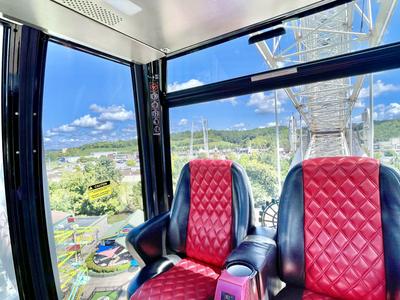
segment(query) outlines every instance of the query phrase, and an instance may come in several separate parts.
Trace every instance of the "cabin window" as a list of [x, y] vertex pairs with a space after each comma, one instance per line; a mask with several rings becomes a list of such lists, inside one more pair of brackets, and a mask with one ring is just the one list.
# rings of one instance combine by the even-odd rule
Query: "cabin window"
[[44, 92], [43, 114], [44, 158], [47, 175], [46, 187], [51, 211], [53, 254], [57, 264], [60, 288], [65, 299], [74, 298], [79, 292], [82, 298], [109, 296], [116, 297], [121, 293], [123, 285], [133, 276], [132, 272], [137, 265], [126, 249], [125, 237], [130, 230], [144, 221], [139, 157], [131, 74], [131, 67], [51, 42], [48, 46]]
[[[18, 289], [17, 284], [13, 261], [9, 228], [9, 225], [7, 211], [6, 198], [4, 182], [3, 158], [0, 161], [0, 299], [7, 299], [14, 300], [19, 299]], [[0, 57], [3, 57], [3, 43], [4, 27], [0, 23]], [[0, 140], [0, 157], [3, 157], [2, 148], [3, 150], [2, 140]], [[2, 132], [1, 128], [4, 123], [0, 121], [0, 132]], [[0, 82], [1, 80], [1, 74], [3, 74], [0, 69]], [[0, 112], [0, 119], [2, 115]]]
[[[360, 100], [353, 110], [353, 124], [356, 146], [361, 148], [363, 152], [378, 159], [384, 164], [394, 168], [400, 171], [400, 69], [393, 70], [370, 74], [365, 76], [364, 83], [359, 95]], [[371, 114], [371, 94], [373, 99], [372, 106], [372, 117], [373, 123], [370, 122]], [[373, 83], [371, 90], [371, 81]]]
[[[240, 164], [248, 174], [253, 192], [255, 211], [261, 212], [259, 221], [262, 225], [275, 227], [278, 207], [276, 200], [279, 196], [283, 182], [290, 168], [305, 159], [314, 157], [351, 155], [362, 156], [373, 156], [386, 165], [400, 169], [400, 69], [388, 71], [324, 81], [272, 91], [263, 92], [198, 104], [172, 108], [170, 112], [171, 146], [171, 160], [174, 186], [176, 185], [180, 171], [186, 162], [195, 158], [207, 158], [230, 159]], [[275, 125], [276, 117], [278, 121], [278, 129]], [[294, 107], [300, 107], [299, 111]]]
[[[289, 169], [294, 154], [296, 150], [295, 145], [290, 145], [288, 122], [295, 110], [283, 90], [269, 92], [263, 92], [237, 97], [204, 103], [174, 108], [170, 110], [171, 146], [171, 153], [173, 180], [175, 186], [182, 168], [185, 163], [194, 158], [205, 158], [230, 159], [240, 164], [248, 174], [253, 192], [255, 209], [260, 212], [262, 205], [270, 204], [279, 196], [281, 185]], [[279, 144], [280, 166], [277, 165], [275, 114], [275, 93], [277, 98], [277, 108], [279, 113]], [[273, 210], [277, 212], [277, 206], [273, 204]], [[280, 176], [277, 175], [280, 168]]]
[[284, 28], [286, 32], [279, 36], [253, 44], [249, 44], [249, 35], [244, 36], [224, 43], [168, 60], [168, 92], [172, 92], [252, 74], [314, 61], [368, 48], [399, 41], [400, 9], [397, 1], [357, 0], [309, 16], [284, 21], [283, 24], [264, 30], [268, 31], [278, 28]]

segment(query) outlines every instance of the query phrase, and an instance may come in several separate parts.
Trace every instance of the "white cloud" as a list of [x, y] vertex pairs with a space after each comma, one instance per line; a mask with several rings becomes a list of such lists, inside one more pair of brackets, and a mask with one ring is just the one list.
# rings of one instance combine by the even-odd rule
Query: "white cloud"
[[[388, 92], [400, 91], [400, 86], [389, 83], [390, 84], [386, 84], [381, 80], [379, 80], [375, 82], [373, 86], [373, 90], [374, 96], [378, 96], [381, 94]], [[370, 94], [369, 87], [366, 87], [361, 89], [359, 94], [359, 98], [365, 98], [369, 97]]]
[[75, 142], [79, 141], [79, 139], [69, 138], [70, 139], [65, 138], [63, 139], [61, 139], [60, 142], [63, 143], [68, 143]]
[[353, 117], [352, 118], [352, 122], [355, 123], [361, 123], [362, 119], [362, 115], [361, 114]]
[[195, 87], [204, 85], [205, 84], [201, 81], [196, 79], [191, 79], [189, 80], [181, 83], [177, 82], [173, 82], [172, 84], [168, 84], [167, 89], [168, 92], [172, 92], [180, 90], [182, 90]]
[[188, 124], [188, 119], [182, 118], [178, 123], [179, 126], [184, 126]]
[[58, 135], [58, 133], [53, 131], [54, 130], [47, 130], [45, 134], [46, 137], [50, 137]]
[[260, 129], [269, 128], [270, 127], [274, 127], [275, 126], [275, 122], [269, 122], [265, 124], [265, 125], [257, 127]]
[[88, 114], [76, 120], [74, 120], [71, 124], [71, 125], [79, 127], [85, 127], [87, 128], [94, 127], [98, 126], [98, 122], [99, 123], [96, 117], [93, 117]]
[[242, 122], [240, 123], [235, 124], [234, 123], [233, 128], [244, 128], [245, 126], [246, 125]]
[[[255, 112], [258, 113], [274, 113], [275, 108], [274, 99], [275, 101], [274, 95], [268, 94], [270, 95], [266, 95], [264, 92], [260, 92], [251, 95], [249, 101], [247, 102], [247, 106], [255, 107]], [[282, 112], [284, 110], [282, 106], [283, 102], [282, 99], [283, 98], [278, 96], [277, 104], [278, 110], [278, 112]]]
[[106, 122], [95, 127], [96, 130], [103, 131], [112, 130], [114, 127], [112, 122], [106, 121], [108, 122]]
[[44, 138], [45, 143], [46, 142], [50, 142], [51, 140], [51, 138], [45, 137]]
[[95, 135], [99, 134], [101, 132], [97, 130], [92, 130], [90, 133], [90, 134]]
[[99, 118], [100, 120], [119, 121], [133, 120], [134, 119], [134, 115], [132, 111], [128, 111], [124, 109], [118, 112], [105, 112], [101, 114]]
[[54, 130], [54, 131], [61, 132], [71, 132], [75, 130], [76, 128], [72, 126], [68, 125], [70, 124], [64, 124], [66, 125], [61, 125], [61, 126], [55, 129]]
[[358, 98], [354, 105], [354, 108], [365, 108], [366, 106], [366, 105], [364, 100], [359, 98], [359, 100]]
[[100, 113], [105, 111], [107, 109], [104, 107], [100, 106], [96, 104], [91, 104], [89, 108], [91, 109], [89, 110], [93, 110], [92, 111]]
[[229, 97], [231, 98], [223, 99], [219, 100], [219, 102], [224, 103], [230, 103], [234, 106], [237, 105], [238, 101], [237, 101], [236, 97]]
[[127, 126], [127, 127], [122, 129], [122, 131], [127, 133], [136, 132], [136, 128], [133, 126]]
[[387, 105], [381, 104], [377, 105], [374, 109], [375, 111], [374, 118], [379, 119], [377, 120], [388, 119], [396, 119], [400, 118], [400, 103], [391, 103]]
[[134, 119], [134, 115], [133, 111], [129, 110], [130, 111], [126, 110], [124, 106], [120, 106], [114, 105], [106, 107], [100, 106], [96, 104], [92, 104], [89, 108], [93, 111], [99, 113], [100, 113], [99, 119], [101, 120], [114, 121], [121, 121], [132, 120]]

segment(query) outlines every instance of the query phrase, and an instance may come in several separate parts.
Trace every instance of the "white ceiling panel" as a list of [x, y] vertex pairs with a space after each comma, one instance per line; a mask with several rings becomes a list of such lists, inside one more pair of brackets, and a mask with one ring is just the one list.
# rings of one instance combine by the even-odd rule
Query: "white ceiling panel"
[[0, 0], [0, 11], [4, 17], [40, 28], [52, 35], [72, 41], [103, 52], [134, 62], [145, 63], [164, 57], [164, 49], [175, 52], [217, 37], [279, 16], [286, 13], [311, 5], [319, 5], [321, 1], [309, 0], [283, 1], [279, 0]]

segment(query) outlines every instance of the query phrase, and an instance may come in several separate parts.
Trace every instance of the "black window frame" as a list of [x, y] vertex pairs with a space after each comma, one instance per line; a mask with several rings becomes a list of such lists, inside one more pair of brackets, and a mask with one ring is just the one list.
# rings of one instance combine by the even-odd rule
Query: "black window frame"
[[131, 69], [132, 99], [135, 110], [139, 156], [142, 187], [143, 205], [146, 219], [153, 217], [154, 213], [149, 214], [154, 204], [150, 199], [151, 194], [145, 180], [146, 176], [145, 170], [150, 165], [144, 154], [138, 111], [137, 89], [134, 71], [136, 64], [81, 45], [48, 35], [41, 31], [30, 26], [14, 24], [4, 20], [0, 20], [4, 27], [2, 70], [2, 83], [3, 155], [6, 199], [14, 266], [20, 299], [58, 299], [57, 284], [51, 258], [45, 204], [42, 167], [43, 167], [42, 155], [44, 150], [42, 146], [42, 120], [44, 76], [48, 41], [52, 42], [125, 65]]
[[[165, 114], [169, 125], [169, 117], [171, 108], [208, 102], [260, 92], [264, 92], [301, 85], [346, 77], [359, 75], [400, 68], [400, 62], [398, 58], [400, 54], [400, 41], [394, 43], [386, 44], [310, 62], [293, 65], [286, 67], [215, 82], [196, 87], [164, 93], [164, 106]], [[198, 44], [188, 48], [167, 55], [164, 63], [167, 70], [168, 62], [179, 57], [188, 56], [195, 52], [215, 46], [246, 35], [282, 24], [288, 20], [306, 17], [353, 1], [355, 0], [333, 0], [315, 4], [282, 15], [277, 17]], [[165, 144], [163, 151], [169, 155], [169, 159], [166, 163], [171, 171], [172, 164], [170, 153], [170, 133], [168, 132], [169, 142]], [[172, 181], [167, 189], [173, 193]], [[256, 79], [264, 76], [269, 79]], [[166, 85], [168, 80], [165, 76], [164, 80]], [[172, 171], [167, 175], [172, 178]], [[295, 68], [296, 72], [292, 72]]]
[[[143, 202], [146, 218], [149, 219], [170, 208], [173, 197], [171, 163], [169, 119], [170, 109], [180, 106], [206, 102], [236, 96], [337, 78], [400, 68], [400, 42], [398, 42], [295, 66], [298, 70], [297, 74], [278, 75], [268, 79], [253, 81], [252, 77], [260, 74], [254, 74], [176, 92], [166, 93], [166, 69], [170, 60], [241, 36], [279, 24], [288, 18], [304, 16], [349, 2], [349, 0], [326, 1], [322, 4], [306, 8], [279, 17], [200, 44], [146, 65], [139, 65], [75, 43], [48, 35], [39, 30], [27, 26], [15, 25], [2, 20], [7, 32], [4, 36], [2, 94], [18, 101], [18, 105], [26, 105], [24, 113], [3, 100], [3, 154], [7, 207], [10, 218], [10, 233], [20, 299], [56, 299], [56, 284], [52, 269], [44, 209], [43, 186], [43, 175], [39, 169], [42, 165], [41, 157], [42, 149], [41, 115], [45, 60], [43, 45], [51, 41], [129, 66], [131, 70], [134, 102], [139, 149]], [[162, 129], [161, 135], [157, 136], [152, 135], [151, 116], [149, 101], [148, 79], [156, 74], [159, 76]], [[20, 63], [18, 59], [19, 51], [26, 51], [33, 45], [39, 45], [38, 52], [31, 54], [36, 67], [34, 72], [27, 73], [28, 69], [21, 68], [25, 75], [17, 72]], [[19, 162], [26, 162], [30, 167], [23, 171]], [[31, 234], [28, 252], [27, 243], [24, 239]], [[22, 82], [15, 79], [22, 75], [26, 76]], [[17, 224], [20, 218], [28, 218], [21, 224]], [[28, 82], [36, 82], [35, 86], [29, 86]], [[36, 129], [36, 134], [26, 134], [34, 132], [28, 128]], [[17, 168], [25, 173], [14, 172]], [[21, 34], [21, 30], [26, 30], [25, 36]], [[274, 70], [262, 74], [273, 74]], [[9, 80], [13, 80], [13, 86], [9, 85]], [[28, 99], [35, 99], [29, 105]], [[14, 48], [8, 48], [12, 42]], [[21, 255], [27, 256], [21, 261]], [[21, 184], [21, 176], [25, 176]], [[30, 203], [25, 199], [33, 199]], [[41, 257], [41, 261], [37, 259], [37, 255]], [[20, 112], [17, 118], [15, 112]]]

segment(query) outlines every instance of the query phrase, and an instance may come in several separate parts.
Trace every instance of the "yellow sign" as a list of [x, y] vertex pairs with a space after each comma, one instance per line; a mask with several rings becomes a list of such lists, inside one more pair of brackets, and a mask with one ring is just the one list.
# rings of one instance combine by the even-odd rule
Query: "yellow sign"
[[109, 181], [105, 181], [100, 183], [89, 186], [88, 191], [89, 200], [95, 200], [100, 198], [103, 197], [111, 195], [112, 191], [111, 182]]

